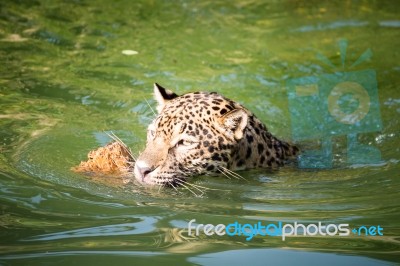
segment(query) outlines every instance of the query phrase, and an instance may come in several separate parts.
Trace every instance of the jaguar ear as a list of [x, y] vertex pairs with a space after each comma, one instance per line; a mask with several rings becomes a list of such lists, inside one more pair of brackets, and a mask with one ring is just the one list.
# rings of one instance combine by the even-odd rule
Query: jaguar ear
[[179, 96], [173, 92], [169, 90], [164, 88], [158, 84], [156, 83], [154, 83], [154, 97], [157, 102], [158, 102], [157, 109], [158, 113], [160, 113], [164, 106], [166, 102], [175, 98]]
[[233, 140], [233, 139], [240, 140], [243, 136], [244, 130], [247, 124], [248, 118], [248, 116], [246, 112], [242, 109], [235, 109], [225, 114], [221, 117], [219, 118], [219, 122], [223, 129], [225, 134], [226, 135]]

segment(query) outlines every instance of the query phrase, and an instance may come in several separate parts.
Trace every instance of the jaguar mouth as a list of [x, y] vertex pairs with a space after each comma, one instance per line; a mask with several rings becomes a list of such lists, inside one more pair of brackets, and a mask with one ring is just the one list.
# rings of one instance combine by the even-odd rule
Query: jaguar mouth
[[[174, 188], [185, 186], [186, 183], [187, 185], [187, 181], [186, 177], [180, 176], [175, 176], [171, 177], [167, 177], [169, 178], [161, 177], [154, 177], [149, 180], [149, 184], [150, 182], [153, 186], [154, 185], [165, 187]], [[147, 181], [145, 180], [144, 180], [145, 182]]]
[[188, 182], [188, 177], [180, 176], [175, 176], [172, 178], [170, 178], [166, 180], [164, 178], [164, 180], [160, 182], [156, 182], [156, 185], [159, 185], [160, 187], [171, 188], [178, 192], [178, 188], [180, 188], [179, 192], [181, 189], [185, 190], [192, 194], [196, 197], [202, 197], [205, 193], [205, 192], [208, 188], [191, 183], [193, 182]]
[[183, 186], [187, 183], [187, 177], [179, 175], [169, 175], [167, 176], [153, 175], [153, 173], [149, 173], [148, 175], [142, 175], [135, 172], [135, 177], [138, 182], [144, 185], [157, 186], [175, 188]]
[[207, 189], [207, 188], [193, 183], [188, 181], [192, 175], [187, 175], [172, 173], [163, 173], [163, 175], [154, 171], [150, 173], [146, 176], [143, 179], [141, 175], [135, 175], [136, 180], [141, 184], [146, 186], [164, 188], [171, 188], [178, 192], [178, 188], [186, 190], [192, 194], [196, 197], [202, 197]]

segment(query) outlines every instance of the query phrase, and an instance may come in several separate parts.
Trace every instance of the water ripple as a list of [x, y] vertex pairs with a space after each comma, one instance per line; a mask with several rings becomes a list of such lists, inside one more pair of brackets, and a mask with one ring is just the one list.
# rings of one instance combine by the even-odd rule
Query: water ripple
[[157, 229], [156, 228], [155, 224], [158, 220], [152, 217], [142, 217], [137, 217], [140, 221], [132, 223], [116, 224], [101, 226], [84, 228], [75, 230], [71, 230], [60, 232], [35, 236], [29, 238], [22, 241], [44, 241], [64, 239], [74, 238], [93, 237], [116, 236], [121, 236], [142, 234], [151, 232]]

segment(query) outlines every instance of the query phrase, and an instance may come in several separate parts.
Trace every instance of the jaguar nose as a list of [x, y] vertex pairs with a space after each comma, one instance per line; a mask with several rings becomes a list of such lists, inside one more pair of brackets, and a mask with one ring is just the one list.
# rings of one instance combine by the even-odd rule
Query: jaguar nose
[[146, 167], [142, 168], [139, 167], [138, 169], [143, 179], [144, 177], [145, 179], [146, 175], [147, 175], [151, 172], [152, 172], [150, 168]]
[[137, 175], [138, 174], [142, 181], [146, 178], [147, 175], [153, 171], [153, 170], [144, 163], [140, 161], [137, 161], [135, 165], [136, 171]]

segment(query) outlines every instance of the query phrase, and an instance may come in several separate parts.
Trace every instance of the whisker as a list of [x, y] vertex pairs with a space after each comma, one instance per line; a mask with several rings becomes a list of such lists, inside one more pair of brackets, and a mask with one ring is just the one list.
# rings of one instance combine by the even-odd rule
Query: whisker
[[112, 139], [117, 142], [125, 148], [130, 156], [136, 161], [137, 160], [135, 156], [133, 154], [131, 150], [119, 137], [115, 135], [113, 131], [110, 132], [112, 133], [105, 132], [104, 130], [104, 134], [105, 133]]
[[197, 197], [199, 197], [199, 195], [198, 195], [192, 190], [184, 184], [182, 183], [178, 183], [188, 190], [194, 195]]
[[[196, 189], [202, 193], [202, 194], [206, 194], [205, 193], [203, 190], [207, 191], [205, 190], [222, 191], [230, 191], [228, 190], [220, 189], [210, 188], [198, 185], [198, 184], [189, 183], [189, 182], [181, 178], [175, 178], [175, 179], [180, 181]], [[183, 171], [179, 171], [183, 174], [184, 174]], [[230, 177], [228, 176], [227, 176], [228, 178]]]
[[106, 134], [115, 141], [119, 143], [120, 143], [125, 146], [125, 145], [119, 137], [117, 137], [113, 131], [108, 132], [104, 131], [105, 135]]
[[222, 166], [220, 167], [223, 169], [232, 176], [238, 179], [246, 180], [247, 181], [246, 179], [237, 173], [233, 171]]
[[209, 188], [195, 184], [192, 184], [188, 182], [185, 183], [188, 184], [189, 184], [194, 187], [206, 190], [215, 190], [210, 188]]
[[224, 169], [220, 168], [220, 170], [221, 174], [222, 174], [229, 179], [231, 179], [231, 177], [226, 173]]
[[205, 190], [221, 191], [231, 191], [229, 190], [220, 189], [210, 188], [206, 187], [195, 184], [192, 184], [187, 182], [186, 184], [189, 184], [197, 188], [197, 187], [200, 188], [201, 188]]
[[187, 185], [188, 185], [194, 189], [196, 189], [198, 191], [202, 194], [204, 194], [204, 191], [201, 190], [201, 187], [197, 187], [197, 186], [186, 181], [183, 182]]
[[183, 183], [179, 182], [179, 181], [183, 181], [182, 180], [178, 180], [178, 183], [179, 184], [186, 188], [187, 189], [194, 195], [197, 197], [199, 197], [201, 196], [197, 194], [187, 186], [186, 187], [185, 183], [181, 182]]
[[160, 185], [158, 189], [158, 193], [160, 193], [161, 189], [164, 185], [163, 183], [162, 185]]
[[154, 116], [157, 116], [153, 109], [147, 100], [147, 99], [144, 98], [144, 99], [151, 110]]
[[168, 181], [168, 183], [177, 193], [178, 191], [176, 187], [175, 187], [172, 181]]

